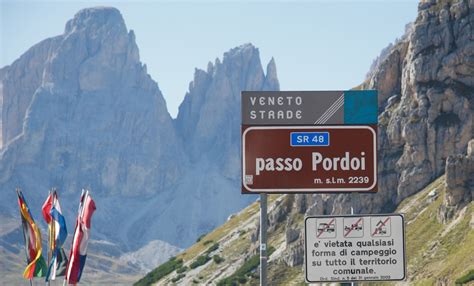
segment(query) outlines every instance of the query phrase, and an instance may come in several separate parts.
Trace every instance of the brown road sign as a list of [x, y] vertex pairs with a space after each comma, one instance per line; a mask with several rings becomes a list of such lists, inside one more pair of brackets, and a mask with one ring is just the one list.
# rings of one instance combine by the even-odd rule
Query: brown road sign
[[244, 126], [242, 128], [242, 193], [292, 193], [315, 192], [377, 192], [377, 160], [376, 151], [377, 145], [376, 126], [276, 126]]

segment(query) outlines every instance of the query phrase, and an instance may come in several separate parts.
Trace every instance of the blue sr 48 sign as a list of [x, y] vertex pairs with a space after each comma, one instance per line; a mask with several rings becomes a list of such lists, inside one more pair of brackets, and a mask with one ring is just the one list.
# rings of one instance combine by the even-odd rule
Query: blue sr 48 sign
[[330, 142], [329, 132], [292, 132], [290, 135], [290, 145], [293, 147], [316, 146], [329, 146]]

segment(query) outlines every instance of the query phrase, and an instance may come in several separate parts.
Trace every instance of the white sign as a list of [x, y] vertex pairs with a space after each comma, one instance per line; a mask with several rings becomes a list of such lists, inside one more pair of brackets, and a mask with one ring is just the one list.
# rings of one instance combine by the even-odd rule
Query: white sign
[[404, 217], [400, 214], [388, 214], [386, 215], [371, 215], [359, 216], [355, 215], [341, 216], [324, 216], [306, 217], [305, 222], [305, 278], [308, 283], [329, 282], [374, 281], [393, 281], [404, 280], [406, 275]]

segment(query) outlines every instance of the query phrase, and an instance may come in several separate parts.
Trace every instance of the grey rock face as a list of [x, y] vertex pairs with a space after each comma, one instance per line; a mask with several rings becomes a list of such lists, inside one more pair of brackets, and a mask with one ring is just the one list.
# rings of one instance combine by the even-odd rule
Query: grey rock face
[[474, 193], [474, 139], [469, 142], [468, 154], [466, 156], [461, 154], [449, 156], [446, 163], [446, 198], [445, 204], [448, 206], [460, 206], [464, 203], [472, 201]]
[[[407, 29], [406, 34], [383, 52], [369, 72], [367, 80], [361, 87], [367, 89], [375, 89], [379, 91], [378, 182], [379, 191], [375, 194], [327, 195], [296, 195], [295, 202], [305, 202], [306, 208], [299, 204], [294, 206], [295, 211], [306, 209], [306, 215], [337, 214], [349, 214], [352, 207], [356, 213], [376, 213], [393, 211], [399, 202], [418, 191], [446, 171], [449, 188], [447, 199], [449, 204], [458, 204], [472, 199], [472, 184], [466, 182], [466, 176], [472, 178], [471, 159], [457, 154], [463, 154], [474, 134], [474, 36], [472, 28], [474, 24], [474, 2], [465, 0], [443, 1], [432, 1], [420, 2], [418, 19]], [[292, 243], [288, 249], [298, 247]]]
[[300, 234], [300, 230], [299, 229], [287, 228], [285, 232], [285, 241], [287, 245], [295, 241], [299, 238]]
[[274, 230], [281, 223], [287, 219], [287, 215], [291, 210], [291, 205], [289, 205], [288, 200], [287, 200], [280, 199], [275, 202], [275, 206], [268, 212], [268, 231], [270, 232]]
[[283, 260], [288, 266], [293, 267], [300, 265], [302, 265], [304, 261], [304, 241], [302, 237], [301, 238], [291, 244], [287, 245], [287, 247], [282, 254]]
[[448, 220], [453, 218], [457, 211], [473, 200], [474, 196], [474, 139], [469, 141], [467, 151], [467, 155], [458, 154], [449, 156], [446, 161], [446, 169], [445, 173], [446, 177], [445, 188], [445, 195], [444, 200], [438, 211], [438, 220], [444, 223], [448, 222]]
[[474, 11], [470, 1], [458, 1], [431, 1], [420, 3], [419, 16], [402, 40], [396, 43], [370, 75], [362, 87], [379, 90], [379, 105], [381, 109], [379, 117], [379, 168], [378, 179], [379, 193], [371, 195], [342, 196], [335, 198], [335, 205], [325, 212], [348, 213], [351, 206], [356, 206], [357, 211], [366, 213], [386, 211], [391, 211], [403, 199], [415, 193], [444, 172], [447, 157], [464, 152], [470, 139], [474, 136], [474, 58], [473, 33]]
[[44, 40], [31, 48], [12, 64], [1, 69], [0, 84], [0, 96], [2, 99], [2, 122], [8, 122], [8, 124], [3, 124], [2, 129], [2, 135], [1, 146], [4, 146], [11, 140], [22, 132], [23, 123], [26, 111], [30, 103], [34, 93], [43, 82], [44, 70], [48, 59], [50, 58], [53, 51], [60, 41], [62, 37], [55, 37]]
[[463, 152], [474, 133], [474, 70], [472, 31], [468, 23], [474, 21], [474, 12], [468, 8], [467, 1], [451, 1], [444, 4], [439, 3], [434, 7], [419, 10], [419, 16], [408, 39], [408, 47], [401, 71], [401, 96], [399, 105], [383, 112], [391, 113], [386, 128], [381, 128], [381, 136], [388, 144], [382, 155], [381, 161], [389, 161], [397, 157], [383, 171], [395, 172], [396, 176], [389, 177], [379, 176], [385, 184], [397, 186], [396, 203], [414, 193], [444, 172], [446, 158], [451, 155]]
[[272, 91], [279, 90], [280, 88], [278, 79], [277, 74], [276, 64], [274, 59], [272, 56], [272, 58], [268, 64], [267, 67], [266, 71], [266, 75], [264, 84], [262, 88], [262, 90], [267, 91]]

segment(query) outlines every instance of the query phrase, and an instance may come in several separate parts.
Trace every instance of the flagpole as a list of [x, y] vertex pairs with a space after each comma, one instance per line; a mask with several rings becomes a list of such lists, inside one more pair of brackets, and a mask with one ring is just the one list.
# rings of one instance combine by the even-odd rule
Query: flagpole
[[[47, 262], [48, 267], [50, 266], [52, 253], [51, 254], [52, 236], [52, 222], [51, 220], [48, 224], [48, 231], [49, 229], [48, 238], [49, 238], [48, 241], [48, 264]], [[48, 286], [50, 286], [50, 282], [48, 277], [47, 276], [48, 280]], [[49, 196], [51, 196], [51, 190], [49, 190]]]

